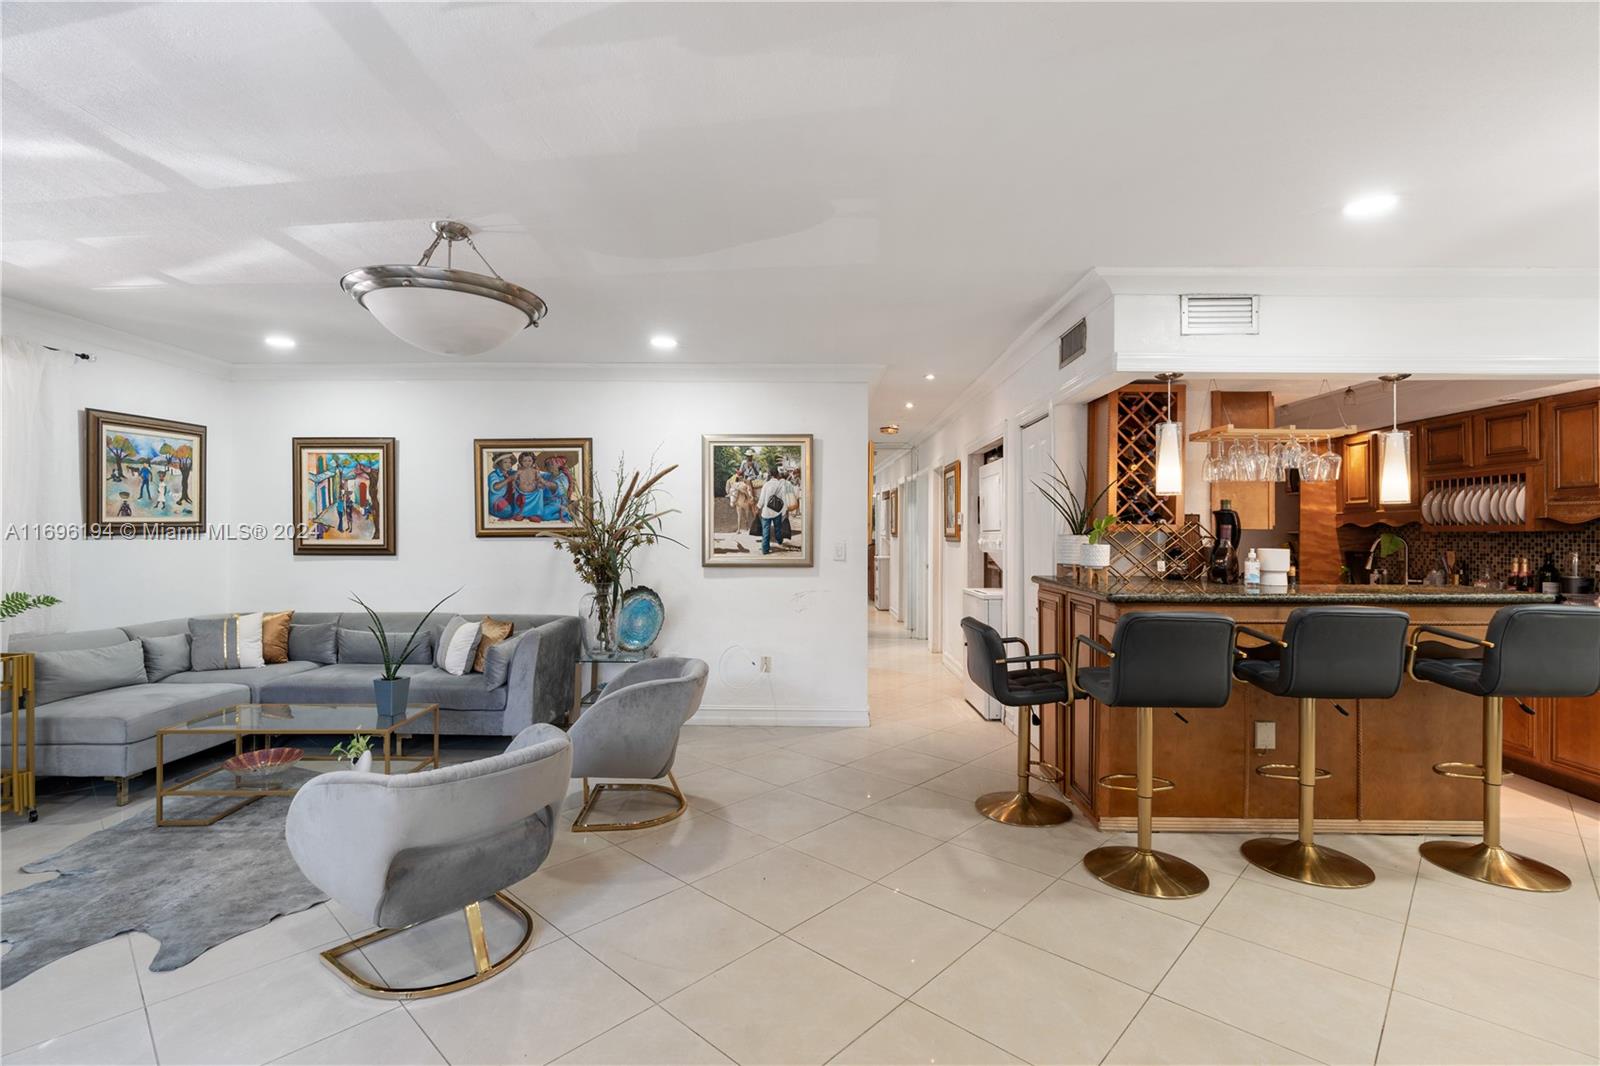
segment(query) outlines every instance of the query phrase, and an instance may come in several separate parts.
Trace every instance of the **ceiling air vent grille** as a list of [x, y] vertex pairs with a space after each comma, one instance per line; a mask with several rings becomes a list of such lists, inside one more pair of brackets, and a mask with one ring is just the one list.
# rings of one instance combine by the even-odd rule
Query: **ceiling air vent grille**
[[1065, 368], [1071, 362], [1085, 354], [1087, 345], [1087, 332], [1086, 319], [1082, 319], [1060, 336], [1059, 343], [1058, 368]]
[[1253, 295], [1231, 295], [1188, 294], [1180, 296], [1180, 333], [1186, 335], [1259, 334], [1260, 297]]

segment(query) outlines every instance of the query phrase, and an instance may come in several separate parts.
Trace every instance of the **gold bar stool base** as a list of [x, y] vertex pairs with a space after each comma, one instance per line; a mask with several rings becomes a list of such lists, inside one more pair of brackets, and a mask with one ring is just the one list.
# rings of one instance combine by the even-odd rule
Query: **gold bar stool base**
[[1436, 866], [1461, 876], [1497, 886], [1536, 892], [1559, 892], [1569, 888], [1572, 882], [1564, 873], [1544, 863], [1483, 842], [1469, 843], [1458, 841], [1429, 841], [1419, 847], [1421, 855]]
[[1030, 792], [995, 792], [982, 795], [975, 802], [976, 809], [988, 818], [1004, 824], [1029, 827], [1038, 827], [1062, 824], [1071, 820], [1072, 812], [1065, 804], [1046, 796], [1036, 795]]
[[1096, 848], [1085, 855], [1083, 862], [1086, 869], [1102, 882], [1124, 891], [1151, 898], [1170, 899], [1185, 898], [1202, 894], [1209, 886], [1209, 879], [1203, 871], [1188, 861], [1167, 853], [1119, 845]]
[[1241, 845], [1241, 852], [1252, 865], [1269, 873], [1297, 882], [1332, 888], [1359, 888], [1375, 882], [1374, 870], [1349, 854], [1318, 844], [1280, 838], [1254, 838]]

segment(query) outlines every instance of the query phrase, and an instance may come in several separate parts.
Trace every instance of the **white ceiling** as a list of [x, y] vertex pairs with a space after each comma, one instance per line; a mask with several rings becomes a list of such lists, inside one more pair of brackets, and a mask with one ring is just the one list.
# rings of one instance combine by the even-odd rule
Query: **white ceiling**
[[[1600, 20], [1595, 4], [536, 5], [67, 4], [6, 2], [3, 9], [3, 282], [5, 294], [232, 363], [434, 361], [393, 341], [337, 288], [352, 267], [416, 259], [435, 216], [468, 220], [496, 269], [550, 301], [548, 321], [489, 358], [508, 361], [883, 364], [871, 424], [899, 421], [907, 433], [945, 406], [1085, 270], [1096, 265], [1302, 267], [1596, 267]], [[1348, 223], [1340, 203], [1372, 187], [1398, 191], [1403, 208], [1383, 222]], [[652, 331], [678, 333], [683, 347], [663, 357], [645, 344]], [[296, 335], [300, 348], [285, 356], [262, 347], [269, 330]]]

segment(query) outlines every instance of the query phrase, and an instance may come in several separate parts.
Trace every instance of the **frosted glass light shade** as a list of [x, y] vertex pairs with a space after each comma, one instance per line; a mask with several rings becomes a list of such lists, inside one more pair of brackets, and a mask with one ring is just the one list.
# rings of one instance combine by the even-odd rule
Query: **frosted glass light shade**
[[1156, 495], [1169, 496], [1181, 494], [1183, 490], [1182, 435], [1182, 423], [1165, 422], [1157, 425], [1157, 460], [1155, 480]]
[[1409, 459], [1409, 447], [1410, 433], [1406, 431], [1387, 431], [1379, 434], [1381, 455], [1379, 504], [1401, 504], [1410, 503], [1412, 499], [1412, 490]]
[[482, 354], [503, 344], [530, 324], [529, 316], [512, 305], [493, 298], [456, 290], [415, 286], [397, 286], [372, 290], [364, 295], [361, 303], [387, 330], [408, 344], [439, 355], [468, 356]]

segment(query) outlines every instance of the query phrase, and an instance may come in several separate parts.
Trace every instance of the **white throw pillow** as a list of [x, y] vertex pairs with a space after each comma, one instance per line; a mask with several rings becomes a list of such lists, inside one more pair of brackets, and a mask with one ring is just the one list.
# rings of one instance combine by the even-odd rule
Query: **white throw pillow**
[[239, 668], [244, 669], [261, 667], [265, 665], [263, 651], [263, 612], [237, 615], [237, 641]]
[[473, 656], [480, 634], [481, 622], [467, 622], [455, 628], [448, 638], [448, 642], [443, 651], [442, 666], [450, 674], [460, 676], [465, 674], [470, 668], [473, 662]]

